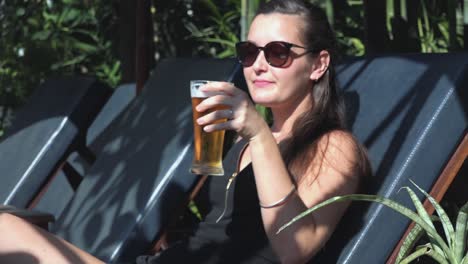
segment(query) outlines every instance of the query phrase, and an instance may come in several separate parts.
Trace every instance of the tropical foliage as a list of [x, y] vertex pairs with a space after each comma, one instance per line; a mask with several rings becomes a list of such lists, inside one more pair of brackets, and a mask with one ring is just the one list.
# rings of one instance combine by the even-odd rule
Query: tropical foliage
[[21, 105], [34, 88], [46, 78], [53, 75], [82, 74], [92, 74], [112, 86], [116, 85], [120, 79], [120, 62], [113, 53], [112, 44], [109, 33], [115, 19], [111, 5], [97, 2], [93, 4], [78, 0], [48, 1], [12, 1], [0, 0], [0, 24], [2, 28], [0, 32], [0, 63], [0, 103], [2, 110], [0, 124], [0, 133], [6, 124], [9, 111]]
[[[464, 46], [463, 27], [466, 26], [464, 16], [468, 9], [468, 1], [446, 0], [431, 0], [409, 1], [387, 1], [387, 26], [390, 33], [390, 39], [394, 42], [393, 48], [400, 47], [406, 43], [394, 43], [396, 42], [405, 40], [410, 42], [412, 51], [429, 52], [445, 52], [459, 49]], [[408, 36], [401, 36], [401, 29]]]
[[[413, 183], [418, 190], [425, 195], [434, 207], [438, 215], [438, 219], [429, 215], [413, 190], [408, 187], [404, 188], [408, 193], [416, 209], [416, 213], [410, 209], [390, 199], [375, 195], [356, 194], [343, 196], [337, 196], [329, 199], [305, 211], [280, 228], [278, 233], [300, 219], [317, 210], [323, 207], [336, 202], [353, 201], [364, 201], [380, 203], [390, 208], [407, 217], [416, 223], [401, 247], [397, 258], [396, 263], [408, 263], [422, 256], [428, 256], [439, 263], [450, 264], [468, 264], [467, 232], [468, 234], [468, 203], [462, 206], [458, 213], [455, 228], [444, 209], [430, 195]], [[445, 239], [439, 234], [436, 228], [435, 222], [441, 222]], [[417, 245], [423, 235], [427, 235], [428, 243]]]
[[[128, 65], [135, 59], [120, 60], [123, 50], [118, 57], [116, 50], [123, 40], [119, 38], [124, 32], [117, 25], [129, 22], [123, 20], [122, 3], [135, 3], [128, 0], [104, 1], [80, 0], [26, 0], [22, 1], [0, 0], [0, 72], [0, 133], [7, 123], [11, 110], [22, 104], [33, 88], [46, 78], [53, 75], [84, 73], [93, 74], [113, 86], [120, 82], [123, 68], [134, 72], [135, 65]], [[340, 52], [345, 55], [364, 55], [373, 44], [369, 41], [367, 32], [378, 26], [366, 12], [366, 5], [378, 3], [385, 6], [382, 14], [386, 21], [383, 28], [377, 28], [377, 32], [383, 32], [383, 39], [389, 40], [378, 50], [386, 52], [444, 52], [462, 49], [467, 36], [462, 33], [468, 26], [468, 0], [387, 0], [383, 1], [349, 0], [309, 0], [324, 7], [335, 29], [339, 42]], [[234, 43], [244, 38], [249, 24], [260, 2], [268, 0], [177, 0], [171, 1], [151, 0], [151, 10], [152, 18], [154, 55], [150, 56], [153, 64], [162, 58], [176, 56], [204, 56], [227, 57], [234, 55]], [[127, 32], [126, 36], [134, 36], [135, 32], [130, 26]]]

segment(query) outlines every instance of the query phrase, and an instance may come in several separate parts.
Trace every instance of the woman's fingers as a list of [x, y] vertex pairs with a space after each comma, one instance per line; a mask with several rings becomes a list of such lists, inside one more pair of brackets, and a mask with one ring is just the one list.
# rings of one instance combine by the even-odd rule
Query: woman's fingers
[[221, 92], [232, 96], [237, 94], [241, 90], [236, 87], [233, 83], [227, 82], [210, 82], [200, 87], [201, 91], [206, 92]]
[[220, 123], [210, 124], [203, 127], [203, 130], [206, 132], [212, 132], [222, 130], [232, 130], [233, 128], [232, 121], [228, 120], [228, 121]]
[[200, 125], [204, 125], [214, 123], [218, 121], [218, 123], [229, 120], [232, 120], [234, 117], [234, 111], [231, 109], [224, 109], [222, 110], [218, 110], [208, 113], [197, 119], [197, 123]]
[[232, 109], [226, 109], [222, 110], [217, 110], [207, 114], [198, 119], [197, 120], [198, 124], [202, 126], [205, 132], [211, 132], [221, 130], [236, 130], [234, 122], [235, 114]]
[[224, 82], [211, 82], [200, 88], [203, 92], [207, 92], [216, 94], [205, 99], [196, 107], [196, 111], [201, 112], [203, 116], [196, 120], [199, 125], [203, 126], [203, 131], [210, 132], [221, 130], [233, 130], [240, 134], [242, 137], [249, 138], [253, 137], [261, 126], [263, 121], [256, 111], [247, 93], [235, 87], [233, 84]]
[[231, 83], [225, 82], [211, 82], [206, 84], [200, 88], [202, 92], [205, 92], [209, 94], [215, 94], [210, 96], [203, 100], [203, 102], [198, 105], [196, 109], [197, 111], [202, 112], [206, 111], [211, 108], [221, 105], [233, 107], [242, 101], [249, 100], [247, 94], [235, 86]]
[[235, 99], [229, 96], [225, 95], [215, 95], [206, 98], [196, 107], [196, 111], [200, 112], [204, 112], [214, 108], [218, 106], [231, 107], [235, 104]]

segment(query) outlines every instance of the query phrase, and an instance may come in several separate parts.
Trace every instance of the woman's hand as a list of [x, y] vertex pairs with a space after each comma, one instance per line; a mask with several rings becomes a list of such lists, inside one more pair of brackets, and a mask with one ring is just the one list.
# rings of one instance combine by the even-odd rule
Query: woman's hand
[[[261, 116], [257, 112], [252, 102], [246, 93], [233, 85], [232, 83], [224, 82], [210, 82], [199, 89], [204, 92], [211, 92], [220, 93], [204, 100], [196, 107], [196, 111], [203, 112], [208, 111], [218, 106], [225, 106], [220, 110], [216, 110], [205, 115], [198, 119], [197, 120], [198, 124], [204, 126], [204, 131], [209, 132], [220, 130], [234, 130], [243, 138], [249, 141], [253, 139], [259, 134], [269, 129], [267, 124]], [[227, 122], [215, 122], [221, 119], [227, 119]]]

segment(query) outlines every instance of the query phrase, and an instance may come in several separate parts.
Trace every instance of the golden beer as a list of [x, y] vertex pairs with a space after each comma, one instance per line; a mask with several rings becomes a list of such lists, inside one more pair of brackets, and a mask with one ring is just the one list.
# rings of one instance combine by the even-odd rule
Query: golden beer
[[[205, 81], [192, 81], [191, 84], [192, 106], [194, 130], [194, 156], [190, 172], [195, 174], [206, 175], [216, 175], [223, 176], [224, 172], [222, 164], [222, 158], [225, 130], [207, 133], [203, 129], [196, 121], [199, 118], [211, 112], [222, 109], [227, 109], [223, 106], [217, 107], [204, 112], [199, 112], [195, 110], [196, 106], [202, 102], [202, 101], [208, 97], [204, 94], [195, 91], [200, 86], [207, 82]], [[227, 121], [226, 119], [219, 119], [215, 123]]]

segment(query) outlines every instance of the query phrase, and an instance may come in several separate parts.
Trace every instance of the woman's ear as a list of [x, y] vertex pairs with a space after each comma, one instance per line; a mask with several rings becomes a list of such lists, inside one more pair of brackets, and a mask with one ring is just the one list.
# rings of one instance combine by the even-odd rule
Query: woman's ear
[[328, 68], [330, 61], [330, 55], [328, 51], [324, 50], [322, 50], [314, 60], [312, 67], [312, 72], [310, 76], [310, 79], [315, 82], [317, 81], [324, 75]]

